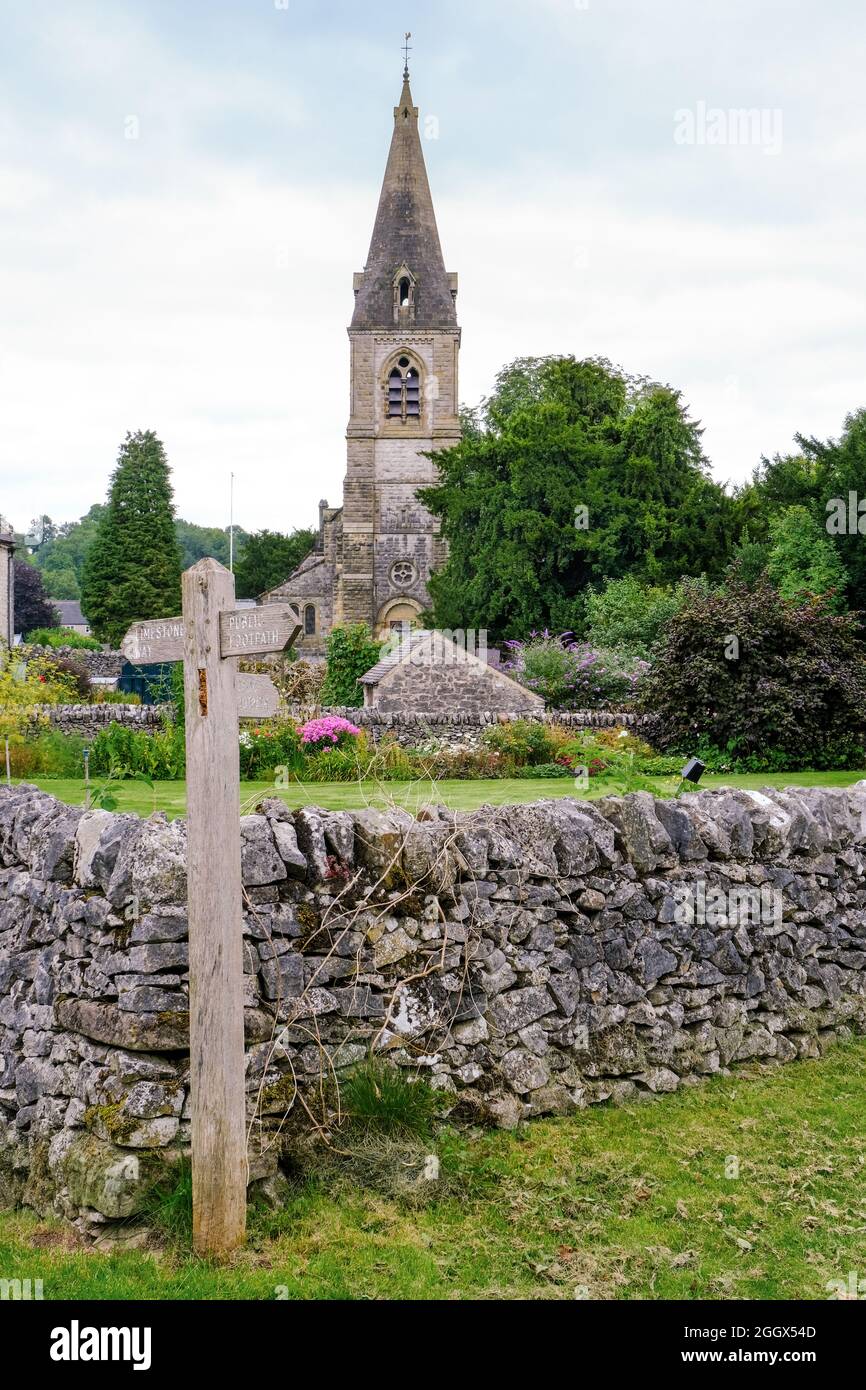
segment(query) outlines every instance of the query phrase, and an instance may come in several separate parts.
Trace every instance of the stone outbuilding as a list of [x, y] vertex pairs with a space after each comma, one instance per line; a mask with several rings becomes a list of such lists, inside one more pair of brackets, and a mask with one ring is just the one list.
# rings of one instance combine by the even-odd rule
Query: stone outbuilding
[[411, 710], [429, 713], [459, 710], [465, 713], [489, 711], [517, 714], [544, 711], [544, 700], [489, 664], [472, 650], [474, 634], [448, 634], [438, 630], [410, 630], [395, 638], [394, 648], [361, 678], [366, 705], [387, 713]]

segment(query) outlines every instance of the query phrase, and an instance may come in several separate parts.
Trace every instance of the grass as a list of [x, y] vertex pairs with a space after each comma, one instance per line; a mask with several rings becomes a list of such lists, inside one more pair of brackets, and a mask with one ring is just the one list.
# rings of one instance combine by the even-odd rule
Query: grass
[[[472, 810], [483, 804], [509, 804], [563, 796], [581, 796], [570, 778], [529, 778], [400, 783], [294, 783], [284, 789], [267, 782], [241, 782], [242, 809], [249, 811], [265, 796], [279, 796], [294, 808], [314, 804], [329, 809], [358, 809], [366, 805], [400, 804], [414, 810], [426, 801], [439, 801], [455, 809]], [[700, 787], [713, 788], [724, 786], [751, 788], [797, 785], [846, 786], [866, 777], [866, 770], [821, 772], [807, 771], [783, 773], [706, 775]], [[118, 810], [146, 815], [161, 809], [172, 818], [185, 814], [185, 782], [156, 782], [152, 789], [142, 783], [129, 781], [112, 783], [112, 792], [118, 802]], [[61, 800], [76, 805], [84, 803], [84, 785], [81, 779], [36, 778], [34, 783]], [[661, 795], [676, 790], [678, 778], [655, 778]], [[590, 783], [588, 797], [608, 794], [609, 786]]]
[[752, 1067], [667, 1096], [617, 1109], [601, 1106], [561, 1119], [534, 1121], [515, 1133], [444, 1130], [433, 1143], [443, 1171], [435, 1200], [419, 1205], [343, 1183], [329, 1188], [308, 1183], [282, 1212], [252, 1212], [248, 1247], [223, 1266], [195, 1259], [178, 1239], [160, 1249], [105, 1254], [78, 1245], [76, 1233], [23, 1212], [0, 1214], [0, 1278], [43, 1278], [46, 1299], [575, 1299], [827, 1299], [827, 1282], [863, 1270], [866, 1224], [866, 1136], [863, 1129], [866, 1038], [832, 1047], [822, 1059], [773, 1068]]
[[429, 1136], [433, 1120], [441, 1106], [441, 1097], [422, 1079], [413, 1077], [402, 1070], [376, 1059], [370, 1059], [353, 1068], [340, 1087], [341, 1100], [346, 1116], [355, 1127], [382, 1133]]

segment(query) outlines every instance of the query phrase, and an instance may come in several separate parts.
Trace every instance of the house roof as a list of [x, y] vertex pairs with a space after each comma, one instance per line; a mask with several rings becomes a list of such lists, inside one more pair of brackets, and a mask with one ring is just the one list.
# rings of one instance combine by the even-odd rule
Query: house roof
[[76, 626], [88, 626], [88, 619], [83, 615], [79, 600], [58, 600], [53, 604], [59, 615], [61, 625], [69, 627]]
[[388, 671], [392, 670], [403, 661], [418, 653], [426, 644], [427, 640], [435, 635], [429, 630], [413, 629], [408, 633], [401, 634], [399, 641], [391, 651], [359, 678], [362, 685], [376, 685]]
[[[376, 687], [397, 667], [407, 662], [420, 668], [428, 668], [439, 665], [461, 664], [465, 666], [480, 668], [494, 685], [500, 688], [519, 685], [511, 677], [487, 661], [480, 658], [461, 644], [452, 640], [439, 630], [412, 629], [401, 633], [393, 648], [359, 679], [363, 686]], [[536, 694], [520, 687], [528, 703], [543, 707], [543, 700]]]

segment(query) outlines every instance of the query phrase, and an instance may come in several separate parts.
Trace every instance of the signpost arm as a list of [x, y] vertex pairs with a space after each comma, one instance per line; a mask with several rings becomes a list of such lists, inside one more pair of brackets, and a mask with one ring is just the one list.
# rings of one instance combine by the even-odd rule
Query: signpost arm
[[234, 577], [213, 559], [203, 559], [183, 574], [184, 666], [188, 820], [187, 864], [189, 935], [191, 1104], [193, 1167], [193, 1241], [197, 1253], [222, 1254], [242, 1244], [245, 1236], [247, 1175], [243, 1013], [242, 907], [240, 847], [238, 725], [235, 662], [220, 658], [220, 611], [234, 607]]

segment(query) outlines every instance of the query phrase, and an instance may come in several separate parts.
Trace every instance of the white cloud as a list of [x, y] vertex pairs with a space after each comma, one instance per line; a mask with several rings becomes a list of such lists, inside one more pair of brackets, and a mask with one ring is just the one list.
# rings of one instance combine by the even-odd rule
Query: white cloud
[[[357, 122], [356, 96], [378, 51], [373, 37], [361, 36], [349, 57], [355, 84], [325, 116], [302, 84], [303, 46], [323, 39], [299, 35], [284, 81], [239, 59], [233, 68], [178, 51], [127, 10], [103, 32], [98, 8], [75, 7], [32, 25], [31, 38], [59, 104], [38, 115], [0, 106], [0, 411], [3, 419], [1, 508], [21, 528], [38, 509], [68, 520], [102, 497], [124, 431], [152, 426], [167, 443], [181, 515], [207, 524], [227, 522], [229, 470], [237, 475], [236, 516], [245, 526], [285, 528], [312, 523], [320, 496], [338, 502], [344, 473], [351, 274], [364, 263], [389, 132], [391, 91], [363, 137], [378, 172], [363, 179], [339, 164], [347, 119]], [[530, 111], [508, 101], [507, 76], [477, 99], [500, 132], [494, 175], [477, 130], [457, 124], [444, 87], [430, 107], [443, 117], [443, 138], [426, 149], [448, 267], [460, 271], [463, 399], [477, 401], [505, 361], [531, 353], [599, 354], [683, 388], [719, 477], [745, 478], [762, 454], [789, 448], [794, 431], [837, 434], [846, 412], [863, 404], [866, 199], [851, 171], [862, 163], [863, 133], [844, 104], [813, 102], [817, 73], [799, 80], [783, 57], [756, 53], [733, 28], [689, 84], [671, 72], [682, 53], [662, 54], [678, 4], [660, 7], [669, 25], [650, 43], [646, 17], [630, 32], [624, 20], [634, 8], [593, 0], [590, 14], [547, 0], [548, 10], [579, 53], [604, 54], [610, 70], [623, 69], [611, 128], [585, 104], [576, 57], [573, 114], [587, 148], [602, 143], [615, 154], [607, 161], [563, 156], [545, 143], [542, 73], [530, 70], [540, 105]], [[784, 154], [772, 160], [755, 149], [678, 149], [673, 142], [673, 111], [702, 97], [728, 104], [720, 78], [739, 51], [742, 77], [785, 92]], [[463, 30], [455, 46], [436, 52], [437, 71], [464, 87], [477, 59]], [[123, 118], [139, 113], [141, 139], [123, 140]], [[272, 144], [266, 159], [255, 136], [260, 130]], [[827, 62], [828, 39], [818, 37], [815, 51]], [[628, 82], [644, 84], [630, 105]]]

